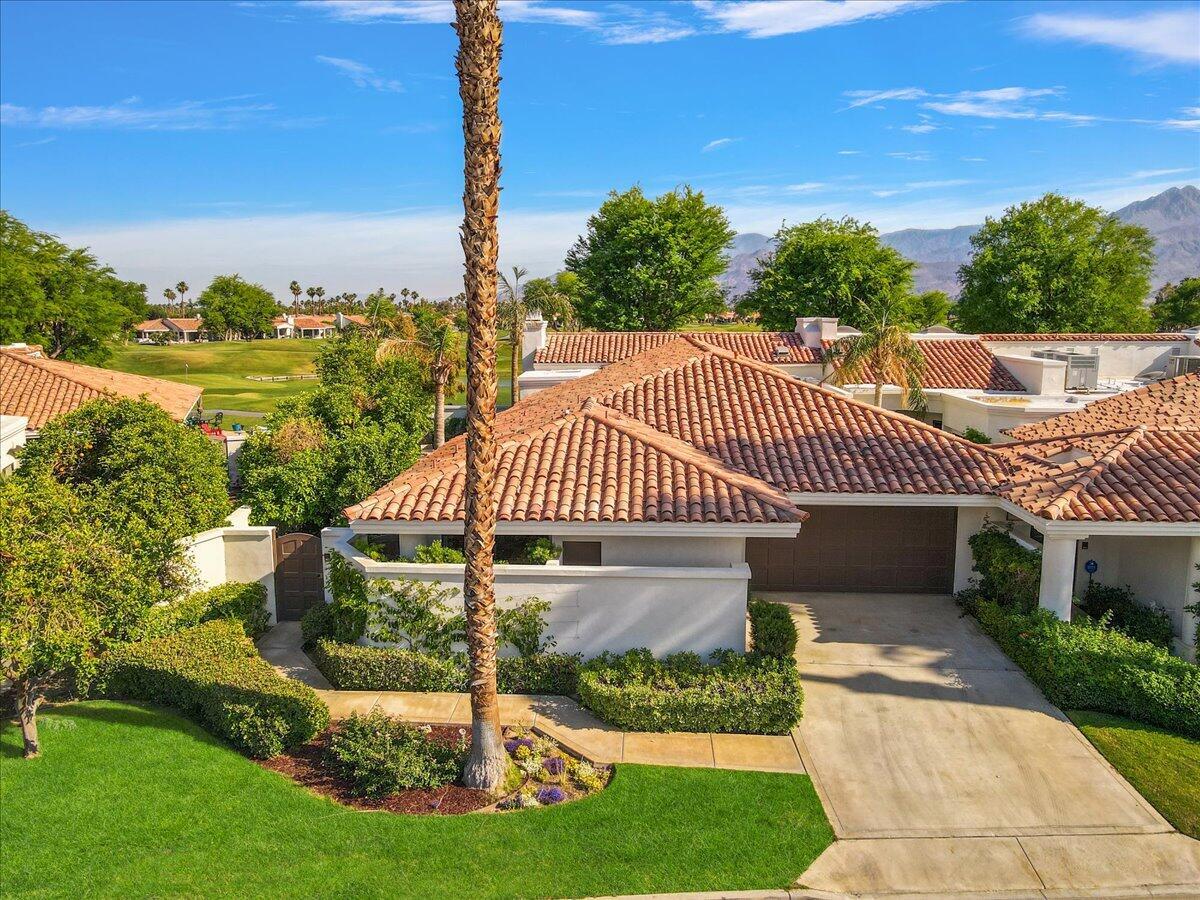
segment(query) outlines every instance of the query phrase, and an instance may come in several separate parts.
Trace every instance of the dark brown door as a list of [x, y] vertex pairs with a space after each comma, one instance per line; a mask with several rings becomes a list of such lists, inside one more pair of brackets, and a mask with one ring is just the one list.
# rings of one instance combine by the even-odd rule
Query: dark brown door
[[314, 535], [303, 533], [294, 533], [278, 537], [276, 543], [276, 568], [275, 572], [277, 619], [283, 621], [299, 619], [308, 609], [324, 600], [323, 565], [320, 538]]
[[847, 591], [913, 593], [947, 593], [951, 592], [955, 551], [956, 509], [949, 507], [804, 507], [811, 515], [796, 539], [747, 538], [745, 555], [752, 571], [751, 588], [764, 590]]

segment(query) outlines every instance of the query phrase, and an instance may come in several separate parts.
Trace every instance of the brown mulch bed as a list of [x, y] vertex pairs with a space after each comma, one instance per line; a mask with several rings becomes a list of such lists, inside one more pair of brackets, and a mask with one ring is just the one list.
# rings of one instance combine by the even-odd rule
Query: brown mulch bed
[[[374, 799], [355, 796], [351, 791], [351, 782], [332, 773], [324, 764], [323, 758], [331, 731], [326, 731], [311, 741], [285, 754], [259, 762], [264, 768], [281, 773], [306, 788], [348, 806], [362, 810], [377, 810], [406, 814], [462, 814], [491, 807], [496, 801], [488, 792], [471, 789], [454, 784], [432, 789], [411, 789], [387, 797]], [[452, 742], [459, 738], [459, 726], [432, 725], [430, 739]]]

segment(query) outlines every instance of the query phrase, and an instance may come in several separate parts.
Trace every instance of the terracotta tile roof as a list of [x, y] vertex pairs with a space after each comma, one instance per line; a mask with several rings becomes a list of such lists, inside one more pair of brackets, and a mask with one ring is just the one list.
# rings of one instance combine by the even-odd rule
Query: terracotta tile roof
[[0, 352], [0, 413], [28, 417], [30, 428], [38, 428], [56, 415], [73, 410], [83, 403], [108, 393], [135, 398], [144, 394], [161, 406], [176, 419], [182, 421], [201, 398], [202, 389], [173, 382], [51, 359], [31, 356], [20, 351], [4, 350]]
[[1147, 425], [1162, 427], [1183, 427], [1200, 430], [1200, 374], [1192, 373], [1152, 383], [1140, 388], [1095, 401], [1079, 410], [1039, 422], [1020, 425], [1007, 431], [1015, 439], [1021, 441]]
[[1075, 342], [1142, 342], [1146, 341], [1163, 342], [1175, 342], [1188, 340], [1188, 336], [1181, 333], [987, 333], [978, 335], [981, 340], [995, 342], [1027, 342], [1050, 341]]
[[328, 328], [333, 326], [333, 321], [332, 317], [322, 317], [307, 315], [299, 315], [294, 317], [294, 324], [295, 328], [311, 329]]
[[197, 331], [201, 329], [202, 325], [202, 319], [198, 318], [187, 318], [169, 317], [166, 321], [183, 331]]
[[365, 326], [368, 324], [368, 320], [365, 316], [358, 314], [343, 314], [343, 318], [358, 325]]
[[1053, 438], [998, 447], [1011, 455], [1016, 472], [1010, 482], [998, 488], [997, 493], [1037, 515], [1051, 520], [1082, 521], [1200, 522], [1200, 430], [1137, 426], [1120, 430]]
[[[955, 388], [1023, 392], [1023, 386], [980, 341], [968, 338], [941, 340], [922, 340], [918, 343], [926, 357], [926, 388]], [[578, 332], [549, 334], [546, 346], [536, 353], [535, 362], [539, 364], [584, 365], [601, 365], [621, 361], [649, 349], [659, 347], [681, 336], [679, 332]], [[693, 332], [688, 335], [711, 346], [730, 351], [761, 362], [786, 365], [820, 364], [822, 356], [821, 351], [804, 346], [802, 336], [793, 332]]]
[[142, 332], [149, 331], [165, 331], [169, 330], [161, 319], [150, 319], [139, 323], [134, 326], [134, 331]]
[[[590, 365], [614, 363], [671, 342], [682, 335], [678, 332], [561, 332], [548, 334], [547, 345], [537, 351], [534, 362], [544, 364], [567, 364]], [[785, 364], [820, 363], [820, 351], [805, 346], [801, 335], [791, 332], [694, 332], [693, 336], [713, 346], [730, 350], [754, 359]], [[782, 348], [778, 357], [775, 351]]]

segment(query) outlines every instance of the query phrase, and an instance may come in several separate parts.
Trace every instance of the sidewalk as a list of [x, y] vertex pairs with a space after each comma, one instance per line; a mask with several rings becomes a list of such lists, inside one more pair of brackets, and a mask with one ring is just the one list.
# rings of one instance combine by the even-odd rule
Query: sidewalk
[[[502, 723], [534, 727], [572, 751], [595, 762], [703, 767], [805, 774], [805, 768], [792, 735], [775, 736], [734, 734], [626, 732], [605, 724], [565, 696], [500, 695], [500, 711]], [[300, 648], [299, 623], [287, 622], [275, 626], [259, 642], [259, 651], [280, 673], [313, 686], [329, 707], [333, 719], [345, 718], [352, 712], [363, 714], [377, 709], [403, 720], [424, 723], [470, 724], [469, 694], [461, 693], [427, 693], [334, 690]]]

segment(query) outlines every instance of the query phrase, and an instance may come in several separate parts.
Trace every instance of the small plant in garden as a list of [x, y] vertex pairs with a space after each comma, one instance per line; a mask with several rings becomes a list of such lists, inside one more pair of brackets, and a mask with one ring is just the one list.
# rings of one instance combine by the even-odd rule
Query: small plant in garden
[[1041, 553], [1019, 544], [1006, 528], [989, 522], [968, 540], [974, 559], [974, 567], [981, 575], [979, 587], [983, 595], [1004, 606], [1027, 612], [1036, 607], [1041, 574]]
[[1168, 649], [1172, 644], [1173, 630], [1169, 616], [1161, 607], [1145, 605], [1138, 602], [1131, 587], [1113, 587], [1091, 581], [1081, 602], [1084, 612], [1104, 626], [1114, 628], [1138, 640], [1143, 640]]
[[536, 565], [543, 565], [560, 558], [563, 549], [558, 546], [549, 538], [541, 537], [533, 541], [526, 547], [525, 556], [529, 564]]
[[383, 545], [372, 541], [365, 535], [358, 535], [350, 541], [350, 545], [361, 552], [369, 558], [375, 561], [382, 562], [386, 562], [392, 560], [386, 549]]
[[551, 636], [545, 634], [547, 623], [544, 615], [551, 607], [550, 601], [531, 598], [513, 607], [497, 609], [497, 623], [498, 639], [501, 645], [507, 644], [513, 646], [523, 659], [547, 652], [555, 646], [556, 642]]
[[462, 551], [443, 545], [440, 540], [435, 540], [429, 544], [421, 545], [417, 547], [409, 561], [416, 563], [431, 564], [465, 564], [465, 557]]
[[980, 430], [969, 426], [962, 431], [962, 436], [968, 440], [978, 444], [991, 444], [992, 440], [987, 434]]
[[458, 776], [468, 751], [464, 732], [457, 742], [449, 744], [430, 738], [427, 731], [377, 712], [364, 716], [352, 713], [330, 737], [326, 759], [331, 768], [352, 782], [357, 794], [367, 797], [383, 797], [406, 789], [439, 787], [453, 782]]
[[568, 755], [553, 741], [520, 727], [509, 727], [505, 733], [505, 747], [525, 782], [514, 796], [500, 804], [501, 809], [526, 808], [532, 806], [551, 805], [599, 791], [606, 785], [607, 772], [586, 761]]
[[371, 585], [368, 600], [368, 617], [366, 633], [374, 641], [397, 644], [410, 650], [447, 656], [452, 653], [453, 645], [465, 639], [465, 614], [453, 611], [459, 592], [454, 588], [443, 588], [440, 582], [402, 581], [395, 584], [380, 580]]
[[787, 607], [781, 604], [755, 599], [748, 604], [751, 628], [752, 645], [755, 652], [765, 655], [788, 659], [792, 658], [798, 641], [798, 636], [795, 624]]

